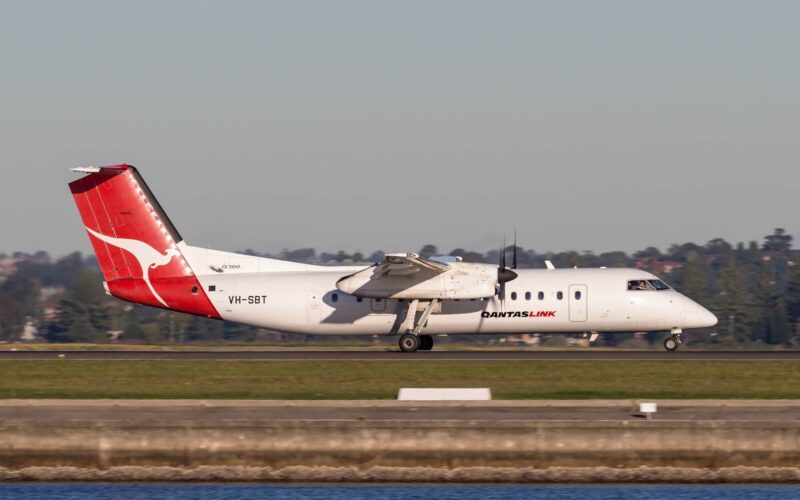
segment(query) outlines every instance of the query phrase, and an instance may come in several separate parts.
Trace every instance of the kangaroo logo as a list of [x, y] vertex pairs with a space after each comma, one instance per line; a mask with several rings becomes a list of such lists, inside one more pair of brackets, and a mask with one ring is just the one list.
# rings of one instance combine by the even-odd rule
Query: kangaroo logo
[[131, 239], [111, 237], [94, 231], [86, 226], [87, 231], [96, 238], [106, 243], [127, 251], [133, 255], [138, 261], [143, 273], [142, 279], [143, 279], [154, 296], [165, 307], [169, 307], [156, 291], [152, 285], [149, 278], [149, 271], [158, 267], [166, 265], [176, 256], [180, 253], [176, 250], [169, 247], [164, 255], [151, 246], [143, 242]]

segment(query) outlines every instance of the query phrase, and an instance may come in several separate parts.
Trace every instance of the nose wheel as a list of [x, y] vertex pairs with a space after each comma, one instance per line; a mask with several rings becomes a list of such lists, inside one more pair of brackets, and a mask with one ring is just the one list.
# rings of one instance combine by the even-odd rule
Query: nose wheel
[[667, 351], [672, 352], [676, 351], [680, 347], [682, 343], [682, 339], [680, 334], [673, 334], [666, 338], [664, 342], [664, 346]]

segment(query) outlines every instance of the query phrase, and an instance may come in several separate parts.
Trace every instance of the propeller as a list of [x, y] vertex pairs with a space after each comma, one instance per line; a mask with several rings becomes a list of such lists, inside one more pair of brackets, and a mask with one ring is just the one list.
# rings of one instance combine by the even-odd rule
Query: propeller
[[[505, 286], [504, 288], [505, 283], [514, 280], [518, 276], [516, 272], [513, 271], [506, 266], [506, 250], [505, 239], [504, 237], [502, 247], [500, 252], [500, 256], [498, 269], [497, 280], [500, 287], [500, 294], [501, 298], [504, 298]], [[515, 246], [512, 263], [513, 267], [516, 268], [516, 235], [515, 237]]]
[[514, 240], [512, 258], [512, 264], [511, 269], [516, 269], [517, 267], [517, 235], [516, 226], [514, 229]]

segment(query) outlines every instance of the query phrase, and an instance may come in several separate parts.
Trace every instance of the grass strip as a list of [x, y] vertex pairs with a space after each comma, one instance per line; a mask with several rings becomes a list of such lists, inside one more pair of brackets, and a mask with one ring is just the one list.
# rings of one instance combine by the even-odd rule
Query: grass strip
[[399, 387], [490, 387], [496, 399], [578, 399], [607, 398], [712, 399], [723, 398], [800, 399], [800, 363], [775, 361], [492, 361], [488, 362], [320, 361], [142, 361], [14, 360], [0, 362], [0, 398], [135, 399], [394, 399]]

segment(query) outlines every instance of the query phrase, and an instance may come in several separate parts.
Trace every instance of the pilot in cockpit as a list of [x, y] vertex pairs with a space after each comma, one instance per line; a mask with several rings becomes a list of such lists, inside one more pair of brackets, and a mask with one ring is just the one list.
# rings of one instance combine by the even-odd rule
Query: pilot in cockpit
[[628, 290], [648, 290], [648, 288], [647, 284], [645, 280], [634, 280], [628, 282]]

